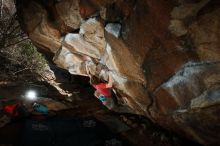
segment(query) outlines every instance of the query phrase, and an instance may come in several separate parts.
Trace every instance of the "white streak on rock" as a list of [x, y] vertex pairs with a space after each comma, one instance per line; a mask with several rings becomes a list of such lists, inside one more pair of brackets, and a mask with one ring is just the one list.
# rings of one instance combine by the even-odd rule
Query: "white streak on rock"
[[120, 34], [121, 29], [121, 25], [117, 23], [108, 23], [105, 28], [106, 31], [112, 34], [116, 37], [118, 38]]

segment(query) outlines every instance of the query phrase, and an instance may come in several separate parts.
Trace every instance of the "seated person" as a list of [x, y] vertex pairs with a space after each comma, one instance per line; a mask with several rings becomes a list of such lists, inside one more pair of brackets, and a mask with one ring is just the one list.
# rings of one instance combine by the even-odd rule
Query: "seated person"
[[94, 95], [104, 104], [102, 105], [105, 105], [108, 109], [113, 110], [114, 106], [115, 108], [115, 103], [112, 96], [112, 92], [111, 90], [113, 81], [111, 76], [109, 76], [109, 78], [108, 83], [101, 82], [96, 76], [92, 76], [90, 79], [90, 82], [92, 85], [96, 90]]

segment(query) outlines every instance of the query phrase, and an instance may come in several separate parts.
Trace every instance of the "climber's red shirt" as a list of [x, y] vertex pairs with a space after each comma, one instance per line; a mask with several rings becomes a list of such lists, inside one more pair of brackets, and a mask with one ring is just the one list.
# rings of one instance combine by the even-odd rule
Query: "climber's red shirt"
[[112, 95], [111, 90], [112, 89], [105, 86], [108, 85], [104, 83], [100, 83], [96, 85], [93, 85], [96, 90], [101, 94], [107, 97], [110, 97]]

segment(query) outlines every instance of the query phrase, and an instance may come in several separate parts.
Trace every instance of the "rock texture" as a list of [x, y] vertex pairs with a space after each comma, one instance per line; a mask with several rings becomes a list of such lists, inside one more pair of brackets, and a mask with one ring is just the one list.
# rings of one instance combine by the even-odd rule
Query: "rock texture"
[[107, 81], [110, 75], [114, 80], [114, 89], [117, 93], [118, 99], [138, 114], [144, 115], [164, 127], [179, 133], [202, 144], [209, 145], [215, 145], [219, 144], [220, 132], [219, 126], [220, 102], [220, 48], [220, 3], [216, 0], [203, 0], [193, 1], [183, 0], [176, 2], [170, 0], [166, 1], [162, 0], [117, 0], [113, 1], [103, 0], [50, 0], [46, 1], [28, 0], [17, 0], [17, 8], [23, 27], [30, 37], [34, 44], [45, 51], [50, 52], [54, 54], [54, 62], [60, 67], [67, 70], [72, 74], [87, 76], [94, 75]]

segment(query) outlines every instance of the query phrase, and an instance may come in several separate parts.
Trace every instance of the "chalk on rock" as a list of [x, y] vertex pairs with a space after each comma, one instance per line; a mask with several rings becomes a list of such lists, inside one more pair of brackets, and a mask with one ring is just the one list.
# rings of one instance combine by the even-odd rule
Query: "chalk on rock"
[[121, 28], [121, 24], [115, 23], [108, 23], [105, 28], [106, 31], [112, 34], [116, 37], [118, 38], [120, 34]]

